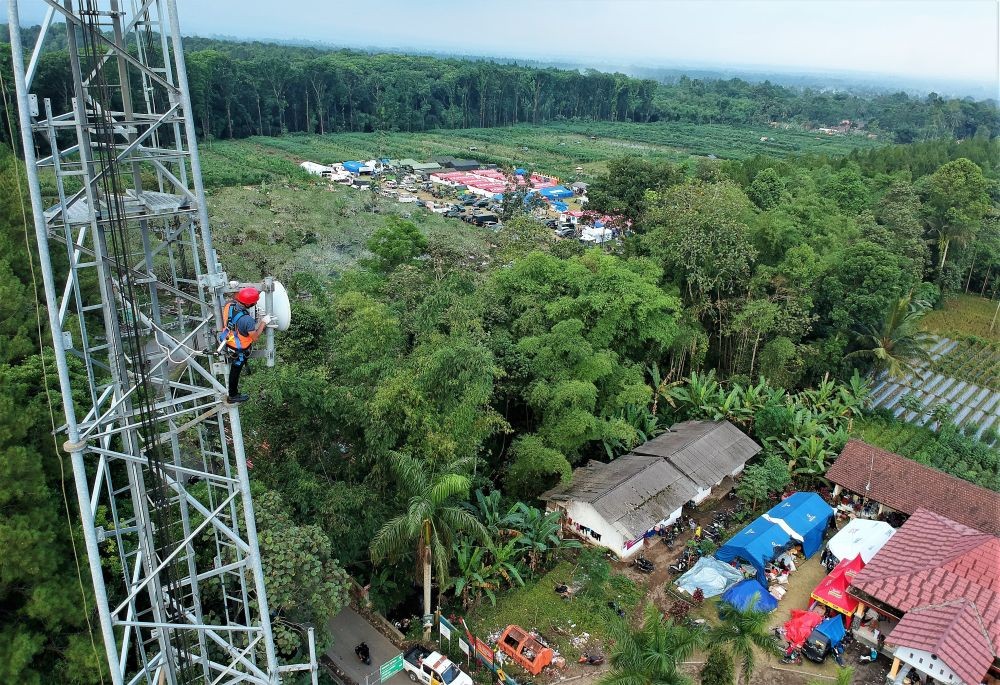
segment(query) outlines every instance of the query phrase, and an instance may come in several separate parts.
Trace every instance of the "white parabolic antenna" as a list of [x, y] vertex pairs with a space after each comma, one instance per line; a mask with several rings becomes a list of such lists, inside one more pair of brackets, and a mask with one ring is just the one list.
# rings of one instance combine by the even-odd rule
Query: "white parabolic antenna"
[[291, 311], [289, 298], [286, 290], [280, 282], [274, 280], [274, 289], [272, 294], [271, 313], [274, 316], [278, 331], [285, 331], [289, 328], [291, 319]]

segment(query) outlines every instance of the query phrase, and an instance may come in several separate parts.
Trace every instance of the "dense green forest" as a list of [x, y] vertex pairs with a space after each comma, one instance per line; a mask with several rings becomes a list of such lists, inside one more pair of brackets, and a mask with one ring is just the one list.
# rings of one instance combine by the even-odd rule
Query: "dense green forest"
[[[285, 276], [295, 297], [293, 327], [279, 337], [277, 366], [253, 369], [243, 385], [254, 397], [242, 410], [262, 537], [295, 541], [261, 548], [273, 604], [288, 622], [321, 625], [346, 602], [346, 571], [359, 580], [382, 611], [416, 613], [414, 571], [422, 511], [435, 520], [433, 577], [450, 608], [473, 608], [503, 590], [536, 578], [559, 557], [558, 518], [539, 511], [535, 498], [588, 459], [610, 460], [683, 418], [730, 418], [766, 447], [762, 458], [748, 469], [739, 492], [752, 507], [789, 482], [814, 489], [857, 422], [872, 439], [895, 433], [887, 416], [864, 417], [871, 375], [912, 366], [921, 318], [955, 292], [996, 297], [1000, 288], [1000, 150], [992, 105], [893, 95], [869, 100], [736, 82], [659, 84], [613, 75], [526, 69], [511, 65], [192, 40], [189, 58], [199, 124], [210, 137], [488, 126], [578, 118], [635, 124], [668, 120], [762, 125], [774, 119], [820, 123], [852, 117], [907, 144], [832, 155], [676, 160], [627, 156], [606, 161], [589, 189], [591, 208], [620, 215], [624, 239], [601, 250], [561, 239], [525, 214], [490, 233], [415, 213], [298, 175], [288, 160], [240, 146], [232, 163], [268, 172], [243, 188], [245, 177], [220, 177], [209, 197], [221, 260], [230, 271], [254, 268]], [[86, 628], [93, 614], [87, 578], [78, 579], [74, 558], [75, 517], [62, 492], [71, 478], [54, 443], [45, 390], [45, 332], [39, 333], [17, 160], [5, 146], [0, 149], [0, 511], [0, 538], [6, 550], [0, 571], [0, 682], [99, 683], [103, 661]], [[992, 489], [1000, 488], [999, 452], [943, 423], [937, 432], [924, 431], [914, 456]], [[62, 92], [64, 56], [51, 51], [41, 64], [39, 88], [54, 98]], [[288, 655], [302, 646], [278, 624], [279, 648]]]
[[[738, 79], [714, 81], [682, 78], [670, 84], [591, 70], [580, 71], [530, 67], [481, 61], [285, 46], [262, 43], [193, 38], [185, 39], [189, 77], [200, 133], [205, 138], [232, 138], [300, 132], [418, 131], [442, 128], [490, 127], [569, 120], [652, 122], [660, 121], [761, 126], [774, 122], [810, 126], [831, 126], [848, 119], [888, 141], [908, 142], [943, 137], [963, 139], [977, 134], [991, 136], [1000, 131], [995, 103], [942, 98], [934, 93], [920, 99], [901, 93], [864, 97], [844, 93], [782, 87], [767, 82], [754, 84]], [[35, 88], [40, 95], [53, 98], [55, 111], [67, 109], [65, 38], [59, 25], [50, 32], [49, 49], [40, 62]], [[36, 27], [23, 29], [25, 45], [33, 45]]]

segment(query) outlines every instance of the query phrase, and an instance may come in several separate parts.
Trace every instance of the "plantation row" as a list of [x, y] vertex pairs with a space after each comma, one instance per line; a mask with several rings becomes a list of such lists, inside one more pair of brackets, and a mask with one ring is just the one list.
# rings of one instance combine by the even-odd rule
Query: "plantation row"
[[934, 370], [941, 374], [987, 387], [1000, 392], [1000, 345], [976, 338], [969, 338], [949, 347], [947, 353], [940, 353], [933, 366]]
[[762, 154], [778, 157], [802, 153], [823, 153], [831, 155], [844, 155], [855, 149], [876, 147], [881, 144], [878, 140], [871, 140], [862, 135], [828, 135], [816, 132], [766, 127], [740, 128], [722, 125], [663, 122], [648, 124], [627, 124], [611, 122], [571, 122], [553, 124], [547, 127], [552, 130], [638, 141], [670, 147], [696, 155], [715, 155], [720, 158], [740, 159]]
[[930, 367], [923, 369], [920, 376], [911, 376], [901, 380], [883, 377], [875, 385], [872, 397], [873, 406], [891, 412], [893, 416], [910, 423], [937, 428], [943, 423], [953, 423], [966, 434], [990, 443], [997, 442], [997, 432], [1000, 428], [1000, 393], [995, 370], [998, 360], [998, 351], [994, 346], [939, 338], [930, 351], [932, 360]]

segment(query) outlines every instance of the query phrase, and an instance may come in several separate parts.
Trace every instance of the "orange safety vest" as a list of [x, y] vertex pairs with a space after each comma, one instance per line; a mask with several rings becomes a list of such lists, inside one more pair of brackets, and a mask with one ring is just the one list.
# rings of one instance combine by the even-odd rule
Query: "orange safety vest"
[[246, 335], [239, 332], [236, 322], [243, 316], [250, 316], [246, 309], [241, 307], [231, 318], [230, 314], [235, 303], [231, 301], [226, 303], [223, 309], [223, 318], [224, 328], [220, 333], [220, 339], [224, 339], [226, 346], [236, 351], [249, 349], [258, 336], [254, 333]]

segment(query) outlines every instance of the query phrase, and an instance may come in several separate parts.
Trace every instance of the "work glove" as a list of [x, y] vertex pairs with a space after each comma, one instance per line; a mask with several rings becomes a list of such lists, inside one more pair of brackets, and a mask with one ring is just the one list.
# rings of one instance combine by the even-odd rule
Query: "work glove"
[[269, 325], [273, 322], [275, 317], [269, 314], [267, 314], [262, 317], [262, 320], [265, 325], [265, 326]]

